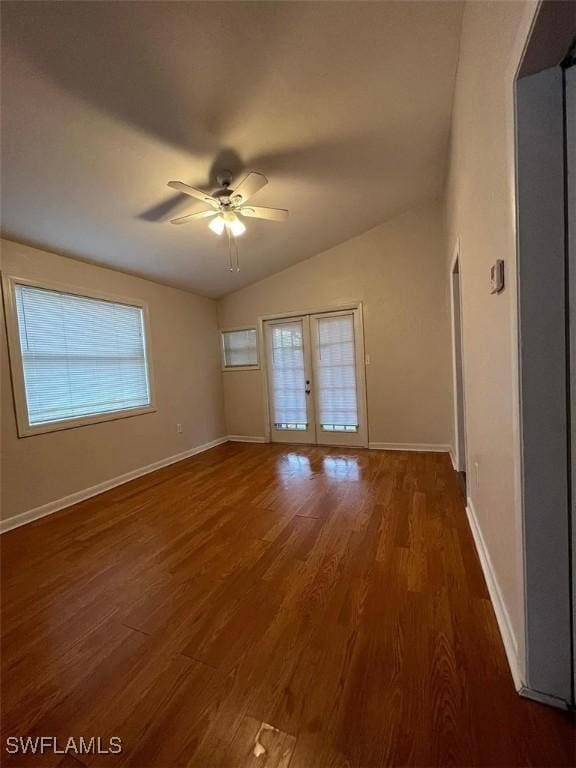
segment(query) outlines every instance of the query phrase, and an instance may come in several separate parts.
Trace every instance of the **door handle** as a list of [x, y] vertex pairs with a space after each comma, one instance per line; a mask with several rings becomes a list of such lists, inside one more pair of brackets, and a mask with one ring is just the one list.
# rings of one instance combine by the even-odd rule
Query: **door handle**
[[306, 385], [305, 392], [308, 396], [311, 392], [311, 391], [309, 387], [310, 383], [310, 380], [306, 380]]

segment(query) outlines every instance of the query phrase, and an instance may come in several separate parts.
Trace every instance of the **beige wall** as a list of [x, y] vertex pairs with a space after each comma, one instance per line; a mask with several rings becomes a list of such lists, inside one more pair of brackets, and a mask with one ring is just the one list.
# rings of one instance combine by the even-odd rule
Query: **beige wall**
[[[523, 606], [522, 543], [519, 488], [519, 457], [517, 387], [515, 194], [513, 81], [535, 8], [534, 3], [514, 2], [469, 2], [465, 9], [453, 113], [451, 160], [447, 200], [448, 259], [452, 258], [457, 237], [461, 243], [460, 267], [462, 286], [465, 398], [469, 478], [468, 490], [498, 586], [522, 675], [524, 634]], [[497, 258], [505, 259], [506, 289], [501, 295], [489, 294], [489, 269]]]
[[[215, 302], [189, 293], [3, 240], [2, 245], [2, 269], [6, 274], [35, 279], [43, 279], [146, 301], [150, 312], [152, 352], [158, 412], [19, 439], [17, 436], [7, 352], [4, 317], [2, 313], [2, 514], [5, 519], [149, 464], [186, 451], [224, 435], [218, 330]], [[177, 434], [176, 423], [183, 424], [183, 434]]]
[[[220, 300], [219, 313], [221, 327], [254, 325], [259, 315], [323, 308], [350, 300], [361, 300], [364, 305], [365, 348], [372, 360], [366, 369], [369, 431], [370, 442], [444, 445], [449, 442], [451, 413], [451, 375], [447, 269], [444, 258], [445, 249], [441, 202], [431, 200], [355, 238]], [[261, 371], [230, 371], [224, 373], [224, 394], [228, 434], [248, 436], [265, 435], [264, 397]]]

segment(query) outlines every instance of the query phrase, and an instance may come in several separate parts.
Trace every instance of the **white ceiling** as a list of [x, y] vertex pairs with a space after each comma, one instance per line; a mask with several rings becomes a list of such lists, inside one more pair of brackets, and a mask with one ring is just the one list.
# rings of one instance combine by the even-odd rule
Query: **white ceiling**
[[[2, 2], [2, 232], [7, 237], [218, 297], [324, 250], [379, 223], [412, 204], [439, 191], [445, 178], [452, 97], [462, 8], [458, 2]], [[175, 178], [211, 191], [217, 171], [226, 167], [238, 175], [251, 168], [267, 174], [270, 184], [253, 198], [253, 204], [289, 208], [289, 223], [247, 220], [248, 233], [238, 240], [242, 272], [227, 273], [224, 241], [208, 230], [206, 221], [179, 227], [166, 222], [173, 214], [203, 209], [202, 204], [168, 190], [166, 182]]]

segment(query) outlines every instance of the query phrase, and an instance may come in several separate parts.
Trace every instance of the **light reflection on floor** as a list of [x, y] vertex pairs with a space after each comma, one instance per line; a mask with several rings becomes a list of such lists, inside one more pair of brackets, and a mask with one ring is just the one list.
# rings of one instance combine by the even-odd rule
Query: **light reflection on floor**
[[285, 476], [296, 476], [303, 479], [312, 477], [312, 470], [308, 456], [296, 453], [290, 453], [282, 456], [278, 466], [280, 475]]
[[327, 456], [323, 458], [323, 465], [324, 473], [329, 477], [333, 479], [342, 479], [354, 481], [360, 479], [360, 469], [358, 459], [352, 456], [339, 456], [337, 457]]
[[277, 464], [279, 475], [285, 478], [310, 479], [313, 475], [324, 476], [332, 480], [357, 481], [361, 479], [361, 464], [357, 457], [344, 455], [332, 456], [312, 457], [312, 463], [309, 456], [303, 453], [293, 451], [282, 456]]

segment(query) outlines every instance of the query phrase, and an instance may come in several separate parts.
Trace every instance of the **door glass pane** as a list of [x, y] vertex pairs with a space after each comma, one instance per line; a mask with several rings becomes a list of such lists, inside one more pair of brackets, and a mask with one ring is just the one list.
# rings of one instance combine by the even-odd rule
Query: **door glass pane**
[[317, 319], [316, 363], [317, 383], [317, 399], [319, 410], [319, 422], [322, 430], [332, 432], [356, 432], [359, 426], [358, 419], [354, 331], [354, 320], [353, 315], [331, 317]]
[[275, 429], [305, 431], [308, 426], [305, 377], [303, 328], [302, 321], [294, 321], [281, 324], [271, 325], [271, 373], [273, 393], [273, 421]]

